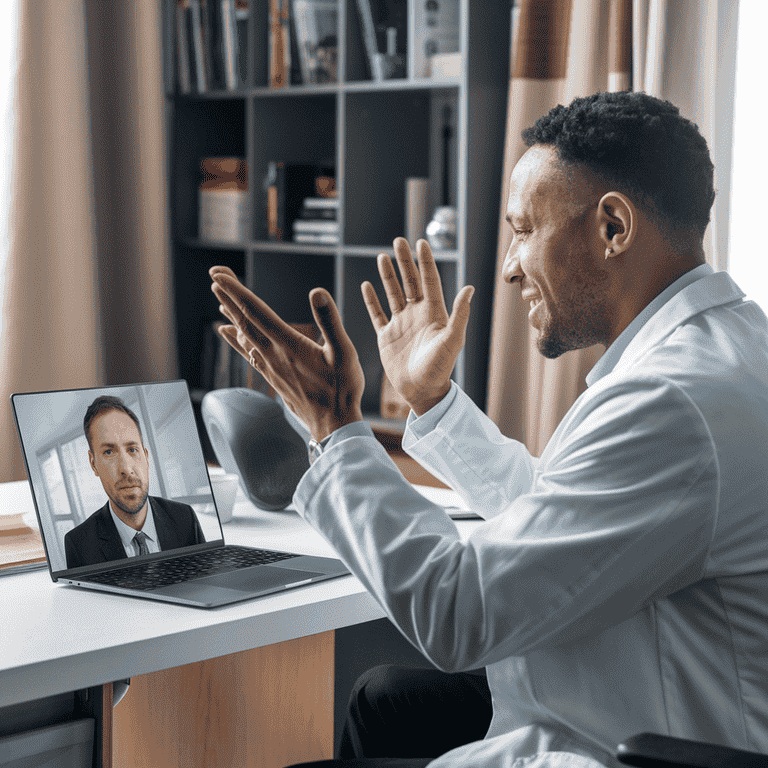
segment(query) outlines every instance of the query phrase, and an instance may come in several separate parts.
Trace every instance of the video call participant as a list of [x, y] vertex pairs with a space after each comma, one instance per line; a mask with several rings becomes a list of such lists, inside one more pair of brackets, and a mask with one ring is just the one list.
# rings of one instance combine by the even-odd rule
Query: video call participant
[[193, 508], [188, 505], [148, 495], [149, 479], [148, 451], [144, 446], [138, 417], [121, 399], [113, 396], [100, 396], [88, 407], [84, 419], [84, 432], [89, 445], [88, 458], [94, 473], [100, 480], [109, 502], [65, 535], [66, 568], [73, 568], [202, 543], [205, 539]]
[[[713, 168], [705, 140], [673, 105], [642, 93], [602, 93], [555, 108], [522, 135], [529, 147], [511, 174], [506, 213], [513, 235], [500, 277], [521, 293], [541, 353], [549, 359], [597, 343], [607, 349], [587, 378], [588, 389], [576, 400], [539, 458], [508, 437], [449, 379], [468, 327], [471, 287], [462, 288], [448, 314], [429, 245], [418, 242], [418, 266], [405, 239], [394, 243], [401, 281], [387, 255], [378, 259], [389, 308], [385, 313], [370, 282], [362, 286], [386, 375], [411, 407], [402, 447], [459, 493], [467, 505], [487, 518], [464, 541], [445, 511], [411, 488], [362, 418], [363, 369], [331, 296], [324, 288], [309, 293], [313, 314], [325, 339], [322, 345], [301, 337], [223, 266], [213, 268], [214, 292], [231, 324], [220, 332], [262, 374], [307, 426], [320, 447], [293, 495], [298, 511], [319, 530], [413, 645], [446, 673], [486, 667], [493, 714], [487, 735], [435, 758], [431, 766], [586, 768], [616, 765], [615, 746], [631, 734], [654, 732], [757, 751], [768, 750], [764, 701], [768, 696], [768, 561], [764, 545], [768, 534], [768, 318], [727, 275], [705, 264], [703, 238], [714, 197]], [[368, 733], [370, 707], [360, 707], [357, 734]], [[385, 765], [367, 757], [343, 765]], [[414, 767], [430, 760], [425, 757], [397, 763]], [[388, 729], [390, 747], [400, 739], [396, 728]]]

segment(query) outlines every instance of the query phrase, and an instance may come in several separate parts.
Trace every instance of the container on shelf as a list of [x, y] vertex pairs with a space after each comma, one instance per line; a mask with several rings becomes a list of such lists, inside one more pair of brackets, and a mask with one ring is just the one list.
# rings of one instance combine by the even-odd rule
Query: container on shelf
[[247, 165], [245, 159], [234, 157], [211, 157], [203, 159], [201, 165], [204, 179], [199, 189], [199, 226], [198, 235], [201, 240], [215, 242], [241, 243], [248, 239], [248, 206]]

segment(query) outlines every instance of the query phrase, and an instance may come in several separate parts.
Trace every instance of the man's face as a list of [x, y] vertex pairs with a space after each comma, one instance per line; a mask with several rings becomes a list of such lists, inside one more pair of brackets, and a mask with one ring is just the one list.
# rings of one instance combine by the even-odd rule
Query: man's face
[[129, 515], [136, 515], [141, 511], [147, 501], [149, 471], [147, 451], [142, 444], [140, 432], [133, 420], [126, 414], [120, 411], [108, 411], [99, 415], [91, 422], [89, 460], [94, 473], [98, 476], [106, 493], [114, 506]]
[[605, 248], [597, 236], [595, 217], [600, 194], [595, 195], [593, 188], [576, 168], [568, 177], [557, 161], [556, 149], [546, 146], [533, 146], [523, 156], [512, 172], [506, 217], [513, 230], [513, 238], [505, 259], [502, 274], [506, 282], [520, 281], [523, 300], [530, 305], [528, 321], [537, 332], [537, 347], [545, 357], [556, 358], [565, 352], [605, 341], [609, 334], [607, 286], [607, 273], [600, 263]]

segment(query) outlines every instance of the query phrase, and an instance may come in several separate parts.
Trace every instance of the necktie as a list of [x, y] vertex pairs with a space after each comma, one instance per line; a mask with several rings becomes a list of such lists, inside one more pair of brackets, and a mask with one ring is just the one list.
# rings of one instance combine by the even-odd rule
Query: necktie
[[133, 542], [137, 555], [144, 555], [149, 554], [149, 550], [146, 541], [148, 537], [145, 533], [140, 531], [136, 533]]

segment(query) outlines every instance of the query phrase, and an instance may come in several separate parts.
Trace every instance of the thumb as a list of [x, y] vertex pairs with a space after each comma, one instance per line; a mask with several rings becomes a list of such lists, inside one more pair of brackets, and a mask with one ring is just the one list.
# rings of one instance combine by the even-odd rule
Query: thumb
[[466, 330], [470, 315], [470, 303], [475, 290], [473, 286], [464, 286], [454, 299], [451, 314], [448, 320], [447, 327], [449, 337], [463, 346], [465, 339]]
[[326, 289], [316, 288], [311, 291], [309, 295], [311, 308], [316, 322], [324, 337], [334, 354], [345, 351], [351, 342], [345, 330], [337, 307], [332, 297]]

